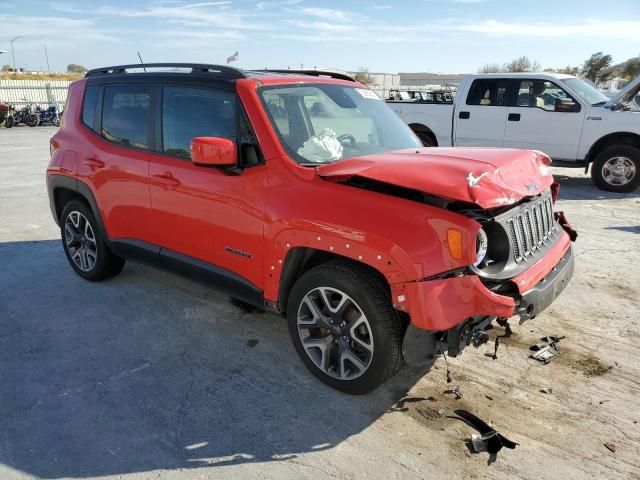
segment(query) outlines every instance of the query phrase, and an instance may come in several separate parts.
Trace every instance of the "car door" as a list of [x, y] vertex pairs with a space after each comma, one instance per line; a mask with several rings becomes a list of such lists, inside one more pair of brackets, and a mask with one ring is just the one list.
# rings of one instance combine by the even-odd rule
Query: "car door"
[[156, 244], [160, 246], [163, 262], [186, 263], [225, 275], [238, 275], [258, 287], [262, 282], [263, 230], [267, 186], [265, 163], [256, 162], [241, 169], [232, 170], [215, 167], [204, 167], [193, 164], [190, 159], [190, 143], [193, 138], [202, 136], [230, 138], [240, 146], [246, 143], [257, 144], [234, 90], [188, 85], [165, 85], [158, 88], [159, 108], [157, 135], [159, 141], [150, 163], [150, 189], [154, 222], [153, 229]]
[[533, 79], [514, 80], [517, 84], [517, 93], [514, 97], [508, 110], [504, 146], [508, 147], [540, 150], [557, 160], [576, 160], [584, 121], [585, 109], [557, 83], [549, 80]]
[[87, 85], [83, 104], [82, 123], [94, 133], [87, 131], [77, 172], [79, 179], [91, 186], [108, 235], [112, 239], [124, 239], [149, 241], [152, 221], [148, 173], [151, 124], [151, 86], [134, 84], [105, 85]]
[[462, 99], [454, 111], [454, 146], [464, 146], [503, 147], [510, 83], [507, 79], [495, 78], [483, 78], [474, 80], [471, 85], [466, 99]]

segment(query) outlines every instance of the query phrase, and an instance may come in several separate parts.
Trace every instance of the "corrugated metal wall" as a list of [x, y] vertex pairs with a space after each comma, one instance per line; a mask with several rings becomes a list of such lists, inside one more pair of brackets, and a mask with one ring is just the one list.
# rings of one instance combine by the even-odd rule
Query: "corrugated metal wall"
[[45, 106], [56, 103], [63, 105], [66, 101], [68, 85], [72, 82], [61, 80], [0, 80], [0, 101], [16, 106], [31, 104]]

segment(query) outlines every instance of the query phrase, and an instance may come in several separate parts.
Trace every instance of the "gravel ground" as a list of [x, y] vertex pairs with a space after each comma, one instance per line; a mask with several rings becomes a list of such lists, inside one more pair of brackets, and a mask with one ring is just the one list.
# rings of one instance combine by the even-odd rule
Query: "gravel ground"
[[[412, 479], [416, 478], [571, 479], [640, 479], [640, 345], [639, 304], [640, 194], [616, 195], [596, 190], [581, 170], [559, 169], [555, 171], [562, 185], [560, 207], [579, 231], [576, 273], [571, 283], [553, 307], [533, 321], [513, 326], [514, 335], [502, 343], [495, 361], [483, 354], [494, 349], [488, 344], [449, 361], [453, 382], [447, 385], [443, 360], [439, 360], [429, 373], [405, 369], [383, 388], [365, 397], [347, 397], [324, 386], [308, 375], [291, 346], [283, 319], [272, 314], [245, 314], [217, 293], [182, 278], [131, 263], [118, 278], [96, 285], [82, 280], [68, 266], [48, 204], [44, 176], [52, 127], [0, 129], [0, 414], [0, 479], [53, 478], [183, 479], [192, 478], [357, 478]], [[520, 444], [515, 450], [501, 450], [495, 463], [487, 465], [488, 454], [471, 454], [464, 443], [474, 430], [449, 415], [462, 407], [491, 422], [501, 433]], [[561, 355], [545, 366], [529, 360], [528, 346], [549, 334], [567, 336], [560, 343]], [[442, 392], [459, 384], [461, 400]], [[552, 387], [552, 394], [539, 393], [543, 387]], [[614, 443], [615, 454], [603, 444]]]

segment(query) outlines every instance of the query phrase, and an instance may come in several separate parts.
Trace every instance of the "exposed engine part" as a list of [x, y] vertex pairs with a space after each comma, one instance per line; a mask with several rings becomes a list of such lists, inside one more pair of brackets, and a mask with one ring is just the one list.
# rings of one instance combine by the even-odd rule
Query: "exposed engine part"
[[449, 330], [442, 332], [433, 332], [417, 328], [412, 325], [408, 326], [404, 336], [402, 352], [406, 363], [412, 366], [421, 366], [433, 361], [440, 355], [446, 353], [452, 357], [459, 355], [463, 349], [473, 343], [476, 347], [488, 340], [485, 331], [490, 328], [492, 321], [497, 317], [484, 316], [480, 317], [473, 317]]

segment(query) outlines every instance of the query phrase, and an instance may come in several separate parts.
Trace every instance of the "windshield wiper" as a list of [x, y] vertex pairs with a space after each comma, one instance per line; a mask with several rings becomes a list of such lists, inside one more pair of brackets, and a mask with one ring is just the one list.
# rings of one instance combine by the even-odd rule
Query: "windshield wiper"
[[602, 101], [595, 103], [590, 106], [595, 107], [606, 105], [605, 104], [609, 102], [606, 100], [605, 100], [603, 101]]

